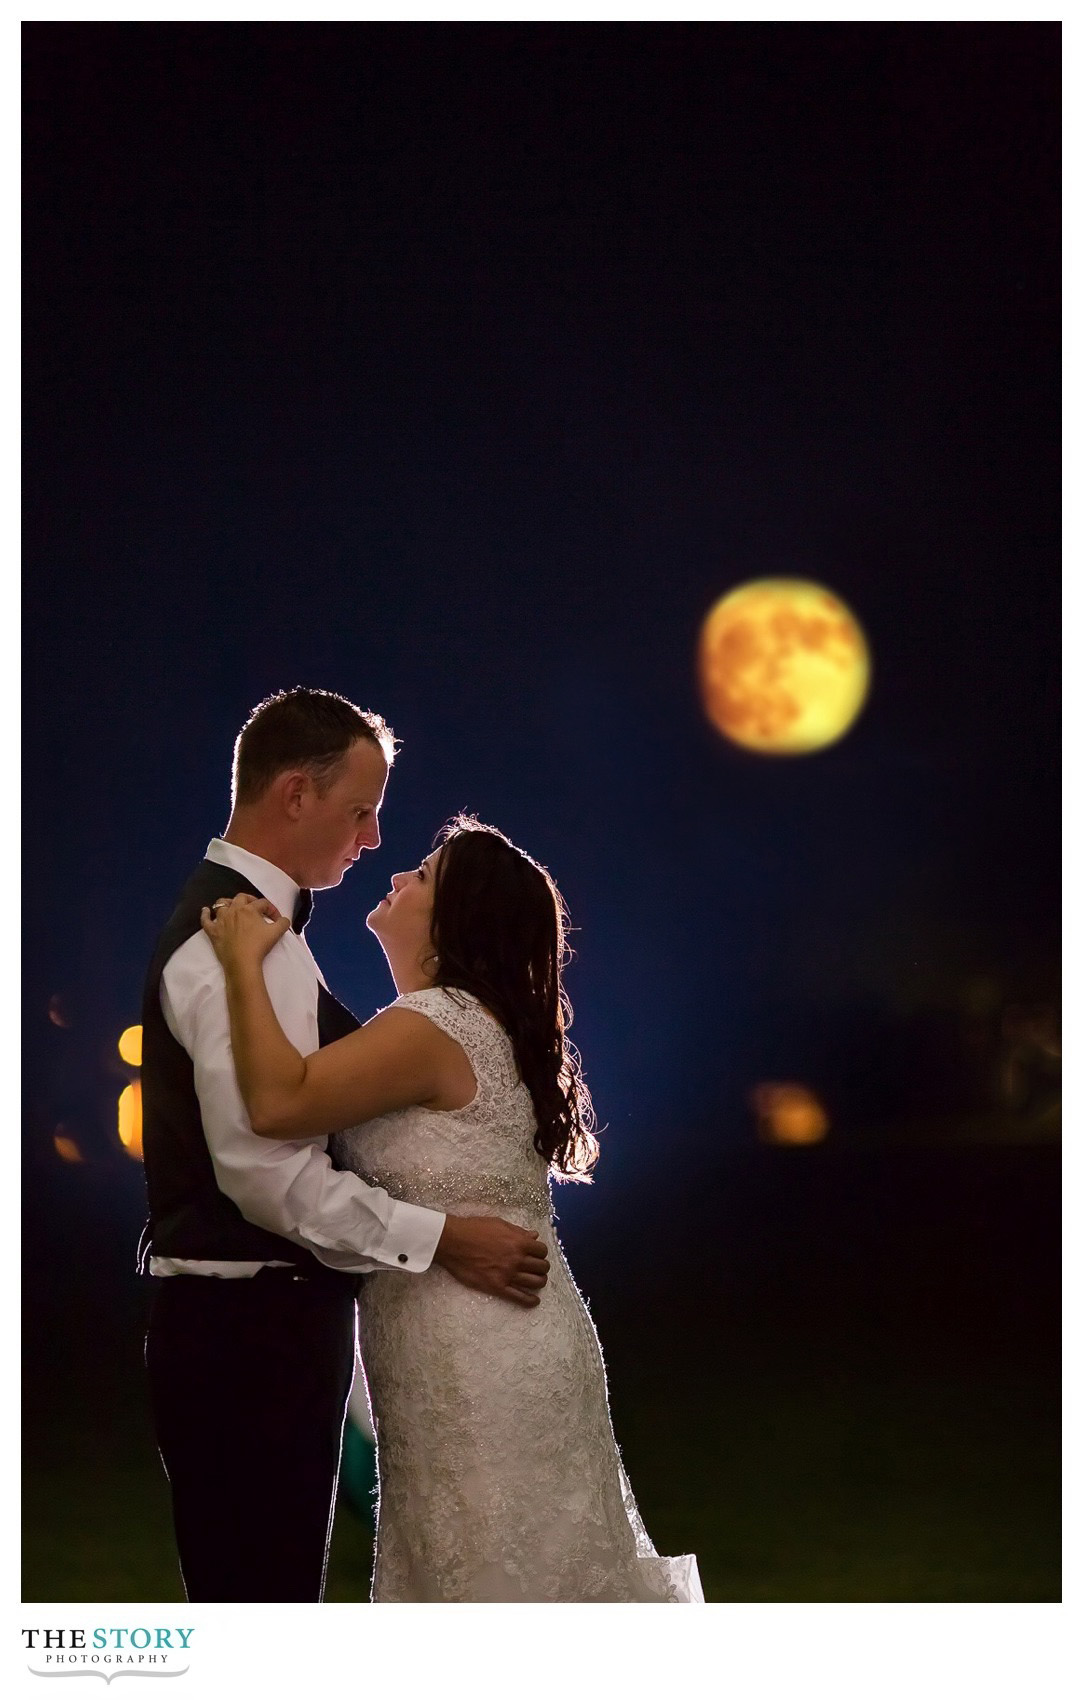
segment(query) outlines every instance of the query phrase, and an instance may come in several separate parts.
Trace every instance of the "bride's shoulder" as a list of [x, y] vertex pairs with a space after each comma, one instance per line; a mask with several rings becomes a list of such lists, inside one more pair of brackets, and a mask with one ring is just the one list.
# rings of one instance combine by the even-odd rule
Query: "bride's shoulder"
[[461, 1042], [468, 1040], [476, 1043], [480, 1037], [494, 1031], [498, 1035], [504, 1035], [504, 1029], [474, 994], [460, 987], [438, 986], [404, 994], [388, 1006], [389, 1010], [415, 1011], [426, 1016], [436, 1025]]
[[442, 987], [429, 987], [402, 994], [378, 1013], [382, 1016], [393, 1015], [397, 1012], [412, 1013], [424, 1016], [434, 1025], [447, 1031], [452, 1025], [460, 1026], [469, 1021], [473, 1012], [477, 1008], [476, 1000], [468, 999], [468, 995]]
[[[427, 1013], [431, 1010], [443, 1008], [450, 1000], [447, 988], [432, 986], [399, 995], [392, 1003], [386, 1006], [386, 1010], [402, 1009], [417, 1010]], [[455, 993], [457, 999], [465, 994]]]

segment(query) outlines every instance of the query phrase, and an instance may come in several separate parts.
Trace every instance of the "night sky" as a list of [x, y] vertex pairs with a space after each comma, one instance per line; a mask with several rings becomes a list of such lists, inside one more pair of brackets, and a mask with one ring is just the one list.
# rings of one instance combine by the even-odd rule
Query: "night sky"
[[[1058, 996], [1058, 27], [1052, 24], [156, 25], [141, 23], [26, 27], [26, 1005], [31, 1137], [49, 1140], [51, 1117], [116, 1098], [103, 1061], [137, 1011], [144, 964], [176, 890], [227, 817], [231, 742], [252, 704], [285, 685], [323, 685], [384, 713], [404, 742], [385, 800], [383, 848], [320, 902], [308, 936], [331, 984], [364, 1017], [394, 993], [363, 914], [460, 806], [500, 826], [553, 870], [579, 928], [568, 990], [614, 1176], [659, 1159], [694, 1173], [698, 1152], [754, 1139], [747, 1092], [760, 1079], [801, 1079], [820, 1093], [841, 1139], [899, 1119], [969, 1112], [987, 1100], [961, 1037], [967, 1023]], [[821, 580], [850, 604], [871, 641], [874, 687], [851, 735], [817, 756], [765, 760], [728, 746], [703, 718], [693, 665], [698, 625], [715, 598], [743, 580], [777, 573]], [[71, 1014], [67, 1085], [58, 1088], [48, 999], [60, 992]]]

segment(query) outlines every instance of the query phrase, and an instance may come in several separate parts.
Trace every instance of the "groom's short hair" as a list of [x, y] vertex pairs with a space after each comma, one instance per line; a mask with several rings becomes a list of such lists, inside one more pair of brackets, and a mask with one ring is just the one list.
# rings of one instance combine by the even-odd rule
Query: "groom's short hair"
[[363, 710], [338, 693], [316, 689], [297, 688], [273, 693], [253, 708], [235, 741], [232, 782], [234, 805], [256, 802], [279, 773], [299, 768], [311, 773], [320, 793], [330, 788], [349, 749], [359, 738], [366, 738], [380, 747], [389, 766], [393, 761], [398, 742], [385, 720], [373, 711]]

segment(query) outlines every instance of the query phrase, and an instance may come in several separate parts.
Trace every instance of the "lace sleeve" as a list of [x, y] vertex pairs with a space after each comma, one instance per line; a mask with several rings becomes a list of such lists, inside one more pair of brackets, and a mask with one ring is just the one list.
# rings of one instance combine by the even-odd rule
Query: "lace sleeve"
[[458, 988], [433, 987], [401, 995], [391, 1007], [410, 1009], [422, 1014], [461, 1046], [473, 1069], [481, 1099], [497, 1087], [512, 1085], [518, 1077], [511, 1042], [503, 1028], [483, 1010], [472, 995]]
[[466, 1049], [475, 1031], [476, 1004], [461, 992], [452, 993], [441, 987], [432, 987], [400, 995], [390, 1007], [412, 1010], [422, 1014]]

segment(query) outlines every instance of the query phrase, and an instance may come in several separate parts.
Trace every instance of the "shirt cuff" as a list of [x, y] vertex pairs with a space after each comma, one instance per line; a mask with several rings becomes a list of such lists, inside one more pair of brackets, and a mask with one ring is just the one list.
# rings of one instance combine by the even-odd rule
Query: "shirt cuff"
[[443, 1231], [446, 1219], [443, 1213], [391, 1199], [388, 1226], [380, 1245], [371, 1249], [369, 1254], [375, 1262], [384, 1268], [419, 1274], [429, 1267]]

